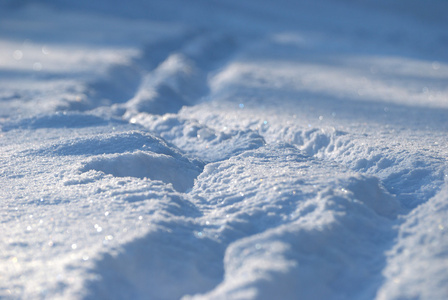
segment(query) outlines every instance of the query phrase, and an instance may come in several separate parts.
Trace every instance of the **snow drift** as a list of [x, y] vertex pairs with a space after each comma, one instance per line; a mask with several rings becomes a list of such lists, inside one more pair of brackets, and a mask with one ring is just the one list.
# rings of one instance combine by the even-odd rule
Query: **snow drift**
[[447, 182], [448, 74], [446, 2], [434, 0], [430, 5], [422, 1], [270, 1], [87, 1], [1, 1], [0, 5], [0, 240], [0, 299], [448, 299]]

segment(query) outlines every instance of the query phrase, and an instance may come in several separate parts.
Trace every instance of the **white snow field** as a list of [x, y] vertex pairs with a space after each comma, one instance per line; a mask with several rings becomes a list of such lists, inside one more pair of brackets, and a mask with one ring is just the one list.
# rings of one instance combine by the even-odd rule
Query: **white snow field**
[[312, 0], [166, 0], [162, 1], [126, 0], [56, 0], [36, 1], [0, 0], [0, 299], [361, 299], [413, 299], [444, 300], [448, 298], [448, 8], [447, 0]]

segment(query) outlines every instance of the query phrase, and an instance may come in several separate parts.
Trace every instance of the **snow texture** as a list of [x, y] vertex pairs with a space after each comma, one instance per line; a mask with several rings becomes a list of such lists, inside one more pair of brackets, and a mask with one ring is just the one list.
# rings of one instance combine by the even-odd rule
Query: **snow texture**
[[200, 0], [132, 1], [2, 0], [0, 4], [0, 299], [354, 299], [367, 300], [448, 299], [448, 22], [446, 1], [301, 0], [217, 1]]

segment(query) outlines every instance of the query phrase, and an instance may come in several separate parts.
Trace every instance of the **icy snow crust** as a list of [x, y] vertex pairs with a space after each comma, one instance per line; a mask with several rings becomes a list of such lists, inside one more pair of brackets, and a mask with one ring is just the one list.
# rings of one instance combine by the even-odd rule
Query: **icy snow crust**
[[448, 299], [448, 189], [447, 185], [448, 75], [448, 4], [444, 1], [296, 1], [175, 1], [0, 1], [0, 281], [0, 299], [435, 299]]

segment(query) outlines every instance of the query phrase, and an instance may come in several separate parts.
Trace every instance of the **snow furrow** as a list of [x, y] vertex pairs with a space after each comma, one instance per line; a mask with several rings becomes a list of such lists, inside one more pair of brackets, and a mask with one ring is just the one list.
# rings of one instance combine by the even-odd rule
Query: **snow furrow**
[[208, 90], [207, 75], [222, 64], [235, 51], [236, 41], [231, 37], [225, 34], [219, 33], [202, 34], [187, 41], [183, 47], [178, 50], [168, 54], [166, 58], [154, 71], [147, 74], [144, 78], [138, 90], [132, 99], [125, 104], [126, 111], [125, 118], [130, 120], [135, 114], [143, 112], [161, 115], [167, 113], [175, 113], [181, 109], [183, 105], [191, 105], [197, 103], [203, 97], [208, 94]]

